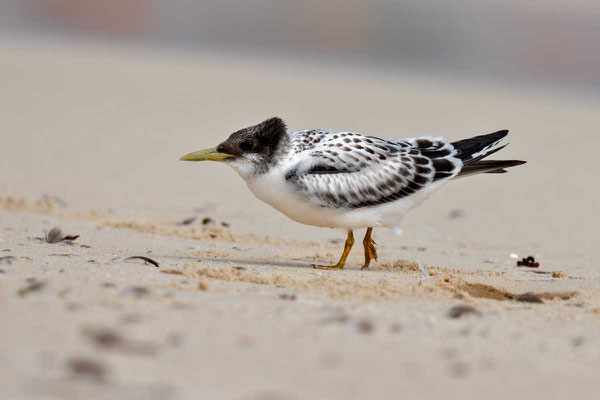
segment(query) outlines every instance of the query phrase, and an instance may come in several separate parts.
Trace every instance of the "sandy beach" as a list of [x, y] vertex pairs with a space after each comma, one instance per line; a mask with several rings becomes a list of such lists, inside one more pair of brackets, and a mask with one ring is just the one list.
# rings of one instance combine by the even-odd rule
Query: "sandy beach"
[[[0, 385], [5, 399], [375, 399], [418, 398], [481, 399], [590, 397], [600, 386], [600, 287], [597, 149], [600, 145], [600, 98], [484, 82], [474, 83], [416, 74], [386, 74], [354, 67], [253, 59], [216, 52], [203, 54], [137, 48], [12, 38], [0, 41], [1, 134], [0, 157]], [[317, 271], [308, 264], [335, 262], [341, 251], [345, 232], [299, 225], [254, 198], [234, 171], [217, 163], [179, 163], [180, 155], [218, 144], [233, 131], [276, 115], [286, 120], [289, 129], [326, 128], [355, 131], [381, 137], [435, 135], [455, 140], [508, 128], [510, 145], [495, 158], [528, 160], [527, 164], [502, 175], [480, 176], [453, 181], [408, 215], [400, 230], [375, 229], [379, 258], [370, 271], [361, 271], [362, 247], [356, 246], [344, 271]], [[47, 243], [45, 236], [55, 226], [65, 235], [80, 235], [73, 241]], [[517, 260], [532, 255], [539, 267], [517, 267]], [[149, 257], [160, 265], [156, 266], [131, 256]], [[418, 262], [428, 269], [428, 278], [419, 271]]]

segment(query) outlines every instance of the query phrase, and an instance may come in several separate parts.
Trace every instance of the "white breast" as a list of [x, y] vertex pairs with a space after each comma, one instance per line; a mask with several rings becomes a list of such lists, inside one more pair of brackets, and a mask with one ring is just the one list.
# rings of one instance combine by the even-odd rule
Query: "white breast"
[[251, 180], [246, 181], [249, 188], [255, 196], [293, 220], [308, 225], [333, 228], [356, 229], [370, 227], [395, 227], [399, 226], [404, 215], [411, 209], [422, 202], [434, 191], [448, 181], [444, 179], [436, 182], [411, 196], [389, 203], [368, 207], [352, 209], [339, 209], [324, 207], [310, 202], [301, 194], [297, 192], [293, 186], [285, 180], [285, 173], [278, 168], [274, 168], [266, 173], [256, 176]]
[[293, 220], [304, 224], [325, 227], [340, 227], [336, 221], [339, 217], [340, 211], [331, 209], [325, 209], [319, 206], [306, 201], [285, 179], [285, 174], [277, 168], [273, 168], [268, 172], [257, 176], [253, 179], [246, 182], [251, 192], [258, 198], [276, 209]]

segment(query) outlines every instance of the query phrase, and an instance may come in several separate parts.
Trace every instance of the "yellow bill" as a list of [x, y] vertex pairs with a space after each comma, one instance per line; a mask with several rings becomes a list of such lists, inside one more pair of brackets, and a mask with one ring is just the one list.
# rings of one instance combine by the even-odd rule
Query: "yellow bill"
[[222, 161], [228, 158], [236, 157], [232, 154], [222, 153], [218, 152], [216, 146], [215, 148], [211, 148], [190, 153], [180, 158], [180, 160], [185, 161]]

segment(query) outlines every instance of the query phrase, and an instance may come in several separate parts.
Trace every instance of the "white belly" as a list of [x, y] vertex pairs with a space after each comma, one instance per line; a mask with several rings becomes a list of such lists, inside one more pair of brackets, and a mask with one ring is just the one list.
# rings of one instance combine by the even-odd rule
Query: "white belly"
[[273, 171], [255, 177], [252, 181], [247, 181], [248, 187], [256, 197], [273, 207], [288, 217], [295, 221], [308, 225], [333, 228], [356, 229], [370, 227], [398, 227], [404, 215], [411, 209], [422, 202], [434, 191], [446, 183], [446, 179], [437, 182], [408, 197], [392, 202], [374, 206], [354, 209], [339, 209], [324, 207], [311, 202], [295, 190], [294, 186], [286, 182], [284, 174]]

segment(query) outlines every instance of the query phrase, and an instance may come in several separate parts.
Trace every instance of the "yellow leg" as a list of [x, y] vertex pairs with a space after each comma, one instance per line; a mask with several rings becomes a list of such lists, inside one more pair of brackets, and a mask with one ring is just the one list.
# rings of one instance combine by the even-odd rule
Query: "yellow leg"
[[345, 242], [344, 249], [341, 257], [337, 264], [330, 266], [326, 266], [310, 265], [316, 269], [343, 269], [344, 266], [349, 253], [354, 243], [354, 238], [353, 233], [350, 229], [348, 232], [347, 238]]
[[365, 253], [365, 262], [361, 269], [364, 270], [369, 268], [370, 263], [373, 259], [377, 262], [377, 254], [375, 246], [376, 244], [371, 237], [371, 235], [373, 228], [369, 227], [366, 232], [365, 236], [363, 240], [363, 244]]

